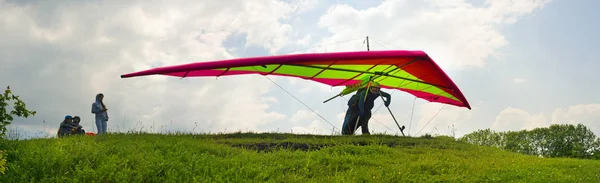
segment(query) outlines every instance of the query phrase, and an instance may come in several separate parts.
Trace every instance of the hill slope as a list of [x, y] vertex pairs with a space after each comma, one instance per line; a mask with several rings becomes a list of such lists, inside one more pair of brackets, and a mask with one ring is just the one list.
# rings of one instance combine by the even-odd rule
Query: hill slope
[[263, 182], [267, 181], [280, 182], [376, 182], [423, 182], [438, 181], [461, 182], [600, 182], [600, 161], [572, 159], [548, 159], [502, 151], [494, 148], [477, 146], [456, 142], [451, 138], [417, 138], [376, 135], [368, 136], [323, 136], [305, 135], [236, 133], [217, 135], [167, 135], [145, 134], [114, 134], [92, 137], [71, 137], [63, 139], [38, 139], [23, 141], [2, 142], [0, 148], [8, 150], [8, 172], [0, 178], [0, 182]]

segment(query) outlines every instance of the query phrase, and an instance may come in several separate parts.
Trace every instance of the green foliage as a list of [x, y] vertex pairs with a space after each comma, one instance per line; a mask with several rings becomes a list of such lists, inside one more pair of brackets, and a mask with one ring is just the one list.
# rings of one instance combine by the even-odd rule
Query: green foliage
[[[8, 85], [7, 88], [1, 96], [0, 94], [0, 140], [5, 137], [7, 130], [7, 126], [10, 125], [13, 120], [13, 116], [23, 117], [27, 118], [31, 115], [35, 115], [36, 113], [35, 111], [31, 111], [26, 108], [26, 104], [17, 96], [12, 93]], [[0, 173], [3, 175], [6, 170], [6, 165], [5, 152], [0, 149]], [[12, 111], [8, 112], [7, 107], [9, 107], [9, 101], [13, 101]]]
[[482, 146], [497, 147], [497, 148], [504, 147], [506, 143], [505, 144], [504, 136], [489, 129], [484, 129], [486, 130], [479, 130], [459, 138], [459, 141], [467, 142], [468, 143]]
[[[13, 116], [23, 117], [27, 118], [31, 115], [35, 115], [37, 111], [31, 111], [26, 108], [26, 104], [17, 96], [12, 93], [9, 86], [4, 92], [4, 94], [0, 95], [0, 138], [6, 136], [7, 126], [10, 125], [14, 118]], [[9, 101], [13, 101], [12, 111], [8, 112], [7, 107], [9, 107]]]
[[[109, 134], [101, 136], [78, 136], [59, 139], [39, 139], [3, 142], [0, 147], [9, 149], [7, 176], [0, 177], [0, 182], [600, 182], [600, 176], [596, 173], [600, 166], [600, 161], [573, 159], [548, 159], [508, 152], [495, 148], [478, 146], [456, 141], [452, 138], [427, 136], [416, 138], [379, 135], [361, 136], [320, 136], [312, 135], [236, 133], [232, 134], [204, 135], [163, 135], [138, 133], [140, 134]], [[270, 144], [288, 144], [268, 151], [256, 151], [259, 148]], [[318, 146], [318, 149], [306, 150], [304, 146]]]
[[459, 139], [460, 141], [478, 145], [494, 147], [514, 152], [532, 155], [536, 155], [546, 157], [562, 157], [577, 158], [600, 159], [600, 140], [592, 131], [582, 124], [575, 125], [569, 124], [554, 124], [546, 128], [537, 128], [530, 131], [524, 130], [520, 131], [498, 132], [491, 131], [490, 129], [480, 130], [464, 136]]
[[1, 150], [0, 151], [0, 172], [1, 174], [5, 174], [6, 170], [6, 158], [3, 156], [5, 156], [5, 152]]

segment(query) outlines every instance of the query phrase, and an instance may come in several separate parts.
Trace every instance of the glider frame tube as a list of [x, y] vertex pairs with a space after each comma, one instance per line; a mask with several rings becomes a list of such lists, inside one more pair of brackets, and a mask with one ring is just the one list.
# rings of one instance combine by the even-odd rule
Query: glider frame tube
[[[354, 72], [361, 73], [365, 73], [383, 76], [393, 77], [394, 78], [406, 80], [419, 83], [434, 86], [453, 90], [455, 90], [451, 87], [430, 83], [426, 82], [412, 79], [398, 76], [390, 75], [388, 73], [378, 72], [366, 71], [362, 71], [350, 69], [336, 68], [330, 68], [332, 67], [326, 69], [341, 71]], [[293, 64], [289, 64], [291, 65], [301, 67], [307, 67], [312, 68], [325, 69], [326, 67], [317, 66], [311, 65], [305, 65]]]

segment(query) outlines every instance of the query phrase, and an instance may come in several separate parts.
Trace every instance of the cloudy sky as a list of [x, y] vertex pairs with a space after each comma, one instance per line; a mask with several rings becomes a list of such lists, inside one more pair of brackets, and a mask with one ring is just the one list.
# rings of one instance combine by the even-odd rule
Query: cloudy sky
[[[600, 27], [594, 23], [600, 16], [594, 7], [600, 7], [600, 2], [591, 0], [522, 0], [518, 1], [498, 0], [405, 0], [335, 1], [315, 0], [281, 1], [271, 0], [185, 1], [181, 0], [79, 1], [0, 1], [0, 85], [9, 85], [38, 115], [27, 119], [16, 119], [10, 127], [31, 136], [41, 132], [54, 133], [66, 114], [81, 116], [84, 129], [96, 131], [90, 109], [96, 93], [104, 93], [110, 119], [108, 123], [109, 131], [141, 130], [146, 131], [228, 132], [241, 131], [328, 134], [339, 133], [348, 97], [335, 99], [323, 105], [322, 101], [338, 93], [342, 88], [333, 88], [302, 79], [253, 75], [215, 78], [184, 78], [151, 76], [121, 79], [120, 75], [154, 67], [231, 58], [297, 53], [367, 50], [363, 40], [369, 35], [371, 50], [405, 49], [425, 51], [441, 66], [460, 88], [472, 106], [473, 110], [427, 102], [402, 92], [393, 92], [391, 109], [400, 124], [406, 126], [409, 135], [436, 134], [461, 136], [475, 130], [489, 128], [500, 131], [528, 129], [559, 123], [583, 123], [600, 136], [600, 86], [593, 81], [600, 75], [593, 70], [600, 67], [598, 47]], [[376, 133], [395, 134], [399, 131], [386, 108], [382, 106], [374, 116], [370, 128]]]

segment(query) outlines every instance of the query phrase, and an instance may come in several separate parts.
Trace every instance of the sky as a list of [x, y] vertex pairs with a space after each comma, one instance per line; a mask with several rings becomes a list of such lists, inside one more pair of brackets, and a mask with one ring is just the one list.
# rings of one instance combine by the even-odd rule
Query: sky
[[[340, 133], [348, 97], [335, 99], [327, 103], [321, 102], [341, 91], [341, 87], [331, 87], [307, 80], [286, 77], [251, 75], [222, 77], [186, 78], [155, 76], [120, 78], [122, 74], [163, 66], [234, 58], [286, 54], [367, 50], [363, 42], [368, 35], [370, 50], [422, 50], [432, 57], [457, 85], [472, 106], [472, 110], [454, 106], [431, 103], [400, 91], [392, 91], [392, 103], [389, 107], [399, 124], [406, 126], [405, 133], [412, 136], [431, 134], [459, 137], [477, 130], [489, 128], [498, 131], [520, 130], [559, 124], [583, 124], [600, 136], [600, 86], [594, 84], [594, 79], [600, 76], [594, 69], [600, 67], [598, 48], [600, 25], [594, 23], [600, 16], [594, 8], [600, 6], [600, 1], [584, 0], [523, 0], [517, 1], [495, 0], [396, 0], [374, 1], [275, 0], [185, 1], [181, 0], [81, 1], [0, 1], [0, 84], [11, 88], [38, 115], [28, 118], [16, 118], [8, 128], [26, 138], [56, 135], [56, 130], [66, 114], [81, 116], [84, 129], [95, 132], [94, 115], [89, 111], [97, 93], [104, 93], [109, 116], [108, 132], [142, 131], [160, 133], [177, 131], [199, 133], [259, 132], [281, 132], [335, 135]], [[399, 134], [398, 127], [385, 107], [377, 108], [383, 103], [377, 100], [370, 126], [372, 133]]]

